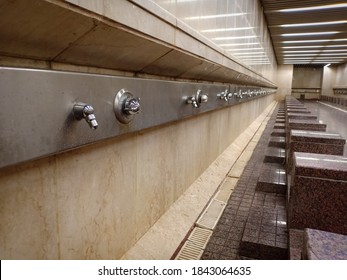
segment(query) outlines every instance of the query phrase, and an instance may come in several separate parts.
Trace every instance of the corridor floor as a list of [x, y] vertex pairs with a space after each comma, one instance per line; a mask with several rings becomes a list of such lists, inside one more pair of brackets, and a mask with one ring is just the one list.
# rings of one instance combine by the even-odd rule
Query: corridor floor
[[[279, 193], [270, 193], [257, 190], [257, 183], [264, 170], [265, 165], [264, 161], [270, 138], [273, 131], [280, 108], [284, 104], [278, 104], [269, 120], [263, 133], [234, 190], [229, 199], [224, 211], [221, 216], [205, 249], [201, 259], [206, 260], [237, 259], [235, 260], [250, 259], [288, 259], [288, 238], [286, 210], [286, 195]], [[334, 107], [328, 103], [324, 104], [316, 101], [306, 101], [305, 105], [311, 113], [317, 115], [319, 120], [327, 124], [327, 132], [339, 133], [343, 138], [347, 139], [347, 110]], [[347, 153], [347, 144], [344, 151], [345, 156]], [[243, 244], [249, 244], [246, 248]], [[262, 246], [253, 246], [258, 244]]]

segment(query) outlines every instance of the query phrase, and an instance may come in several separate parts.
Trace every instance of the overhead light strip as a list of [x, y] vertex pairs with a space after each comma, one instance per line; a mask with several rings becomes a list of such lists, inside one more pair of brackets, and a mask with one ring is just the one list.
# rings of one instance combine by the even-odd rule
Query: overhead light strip
[[292, 51], [288, 51], [286, 50], [281, 52], [285, 54], [290, 53], [323, 53], [332, 52], [330, 53], [339, 52], [345, 52], [347, 51], [346, 49], [338, 50], [327, 50], [324, 49], [320, 50], [308, 50]]
[[302, 43], [306, 43], [323, 42], [334, 42], [347, 41], [347, 38], [342, 38], [344, 39], [325, 39], [309, 40], [303, 40], [287, 41], [286, 41], [281, 42], [287, 44]]
[[278, 26], [286, 28], [297, 27], [304, 27], [319, 26], [332, 25], [343, 24], [347, 23], [347, 20], [341, 20], [339, 21], [321, 22], [308, 23], [294, 24], [283, 24]]
[[314, 36], [327, 35], [331, 35], [341, 33], [337, 31], [330, 31], [328, 32], [313, 32], [297, 33], [288, 33], [282, 34], [279, 36], [286, 37], [303, 36]]
[[303, 46], [283, 46], [280, 48], [287, 49], [292, 49], [309, 48], [330, 48], [343, 47], [347, 47], [347, 45], [312, 45], [308, 46], [307, 45]]
[[315, 6], [300, 8], [296, 8], [284, 9], [279, 10], [277, 11], [285, 13], [290, 12], [303, 12], [312, 11], [323, 10], [334, 9], [347, 8], [347, 3], [343, 3], [341, 4], [335, 4], [327, 5]]

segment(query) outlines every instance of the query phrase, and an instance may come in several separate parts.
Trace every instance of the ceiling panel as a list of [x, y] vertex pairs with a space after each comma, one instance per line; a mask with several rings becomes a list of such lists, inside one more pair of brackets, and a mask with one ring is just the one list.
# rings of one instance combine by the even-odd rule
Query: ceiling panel
[[268, 24], [278, 63], [281, 64], [314, 64], [343, 63], [347, 62], [347, 1], [327, 0], [260, 0]]

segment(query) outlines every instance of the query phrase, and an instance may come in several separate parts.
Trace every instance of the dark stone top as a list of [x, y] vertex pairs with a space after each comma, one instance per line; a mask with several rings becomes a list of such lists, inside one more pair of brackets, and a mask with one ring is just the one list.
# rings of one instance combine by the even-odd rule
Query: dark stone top
[[288, 126], [286, 126], [290, 129], [295, 129], [314, 130], [321, 130], [325, 131], [326, 127], [326, 124], [324, 124], [316, 120], [312, 120], [294, 119], [288, 119]]
[[305, 114], [309, 114], [312, 112], [304, 108], [303, 109], [299, 108], [295, 109], [289, 108], [287, 109], [287, 113], [296, 113]]
[[347, 157], [339, 156], [324, 154], [318, 154], [308, 153], [294, 152], [293, 156], [295, 169], [295, 176], [301, 176], [322, 178], [347, 181]]
[[321, 143], [325, 143], [333, 145], [345, 145], [346, 141], [346, 140], [342, 138], [339, 134], [325, 132], [315, 131], [295, 130], [291, 130], [290, 133], [290, 140], [293, 141], [302, 142]]
[[315, 115], [309, 114], [293, 113], [288, 113], [287, 116], [290, 119], [317, 119], [317, 116]]
[[338, 234], [319, 230], [306, 228], [304, 232], [304, 241], [303, 245], [304, 259], [315, 260], [347, 260], [347, 236], [345, 235]]

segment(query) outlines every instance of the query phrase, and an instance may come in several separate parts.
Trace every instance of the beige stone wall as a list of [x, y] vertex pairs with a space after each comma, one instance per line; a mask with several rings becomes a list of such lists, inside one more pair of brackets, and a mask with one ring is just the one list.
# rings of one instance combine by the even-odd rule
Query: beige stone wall
[[139, 133], [121, 137], [58, 155], [13, 167], [0, 170], [0, 259], [118, 259], [151, 227], [194, 181], [264, 110], [272, 101], [275, 96], [271, 95], [245, 103], [191, 118], [165, 126], [143, 131]]
[[292, 86], [293, 74], [293, 65], [279, 65], [277, 69], [277, 85], [278, 87], [276, 97], [277, 100], [284, 100], [285, 96], [290, 95], [291, 95]]

